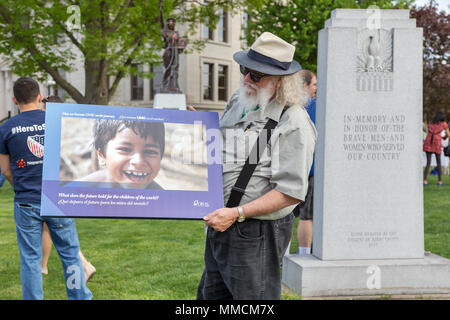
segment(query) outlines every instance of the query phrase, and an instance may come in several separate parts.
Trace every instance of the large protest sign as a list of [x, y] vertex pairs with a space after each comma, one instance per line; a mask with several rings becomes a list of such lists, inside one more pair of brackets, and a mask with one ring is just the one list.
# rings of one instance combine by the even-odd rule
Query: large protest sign
[[41, 211], [41, 216], [96, 217], [200, 219], [205, 215], [223, 206], [221, 155], [221, 143], [219, 127], [218, 114], [213, 112], [199, 112], [142, 108], [47, 103]]

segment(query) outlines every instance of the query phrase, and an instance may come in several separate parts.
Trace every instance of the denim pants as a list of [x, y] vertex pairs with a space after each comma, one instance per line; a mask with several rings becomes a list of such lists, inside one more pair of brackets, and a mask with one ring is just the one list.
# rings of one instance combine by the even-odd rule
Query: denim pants
[[0, 172], [0, 187], [2, 187], [6, 179]]
[[229, 299], [238, 300], [250, 299], [255, 300], [267, 299], [274, 300], [281, 299], [281, 274], [280, 269], [283, 257], [292, 235], [294, 216], [291, 212], [288, 216], [277, 220], [265, 220], [249, 219], [241, 223], [236, 222], [225, 231], [220, 232], [208, 227], [205, 251], [205, 268], [197, 292], [197, 300], [225, 300]]
[[59, 255], [62, 262], [67, 295], [69, 299], [84, 300], [92, 299], [92, 292], [86, 287], [83, 267], [79, 254], [79, 242], [75, 225], [74, 220], [69, 218], [53, 218], [40, 216], [40, 204], [19, 202], [14, 202], [14, 215], [16, 226], [17, 239], [20, 255], [20, 276], [22, 287], [22, 298], [27, 300], [32, 299], [43, 299], [43, 283], [41, 270], [42, 250], [42, 238], [43, 222], [47, 223], [53, 243]]

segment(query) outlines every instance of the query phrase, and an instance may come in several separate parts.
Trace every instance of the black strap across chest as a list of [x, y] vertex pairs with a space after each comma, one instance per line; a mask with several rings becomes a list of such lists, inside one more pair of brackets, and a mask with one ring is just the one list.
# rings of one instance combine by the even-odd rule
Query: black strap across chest
[[[245, 193], [245, 190], [253, 173], [263, 154], [270, 140], [272, 133], [276, 126], [277, 126], [278, 122], [270, 118], [260, 133], [255, 144], [254, 144], [250, 153], [233, 187], [232, 188], [230, 196], [227, 202], [226, 207], [230, 208], [235, 207], [239, 205], [242, 198]], [[280, 117], [283, 115], [287, 108], [285, 108], [282, 113]]]

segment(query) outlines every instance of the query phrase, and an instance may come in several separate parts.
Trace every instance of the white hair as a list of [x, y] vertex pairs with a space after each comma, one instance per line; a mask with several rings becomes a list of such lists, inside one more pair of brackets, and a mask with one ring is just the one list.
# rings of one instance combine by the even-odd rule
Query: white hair
[[275, 99], [277, 103], [284, 106], [288, 106], [299, 105], [303, 107], [308, 103], [309, 99], [309, 95], [304, 86], [304, 79], [300, 76], [300, 72], [296, 72], [296, 73], [289, 75], [281, 77], [280, 83], [278, 87]]

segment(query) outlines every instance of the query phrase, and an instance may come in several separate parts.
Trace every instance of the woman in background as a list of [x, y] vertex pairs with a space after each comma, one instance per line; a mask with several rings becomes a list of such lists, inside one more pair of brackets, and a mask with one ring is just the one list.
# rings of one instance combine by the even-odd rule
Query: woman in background
[[438, 185], [443, 185], [442, 181], [441, 164], [441, 160], [440, 156], [442, 151], [441, 144], [441, 132], [445, 129], [446, 136], [444, 140], [450, 137], [449, 127], [445, 121], [445, 116], [443, 112], [437, 111], [434, 118], [428, 125], [428, 133], [423, 145], [423, 151], [426, 152], [427, 163], [424, 172], [424, 185], [428, 185], [427, 177], [429, 172], [431, 161], [431, 155], [434, 154], [436, 159], [438, 175]]

